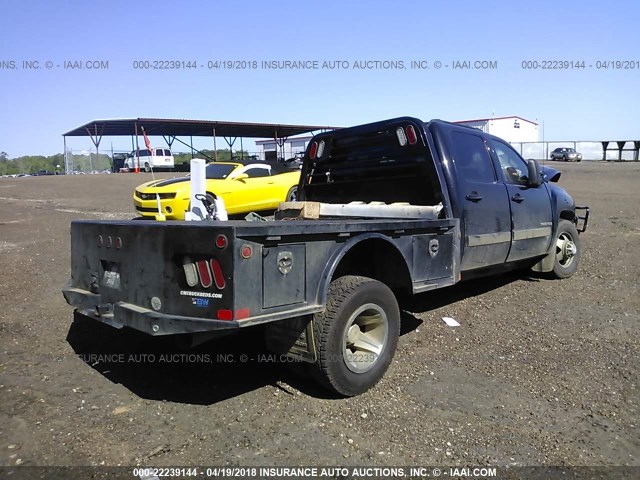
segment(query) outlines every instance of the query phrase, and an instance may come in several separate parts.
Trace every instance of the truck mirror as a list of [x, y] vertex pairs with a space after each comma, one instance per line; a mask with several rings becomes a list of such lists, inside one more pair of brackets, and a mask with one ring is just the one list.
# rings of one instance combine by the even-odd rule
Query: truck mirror
[[534, 159], [530, 159], [527, 161], [528, 169], [528, 186], [533, 187], [539, 187], [542, 183], [542, 179], [539, 167], [537, 161]]

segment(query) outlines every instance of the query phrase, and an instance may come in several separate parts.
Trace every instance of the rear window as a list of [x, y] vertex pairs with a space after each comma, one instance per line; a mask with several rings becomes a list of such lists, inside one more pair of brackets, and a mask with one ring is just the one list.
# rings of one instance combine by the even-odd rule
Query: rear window
[[400, 144], [397, 129], [408, 126], [404, 122], [384, 125], [381, 129], [373, 127], [368, 131], [360, 130], [350, 135], [343, 130], [321, 137], [314, 141], [324, 141], [325, 145], [322, 157], [307, 165], [303, 174], [305, 179], [304, 200], [334, 203], [348, 203], [352, 201], [360, 201], [367, 202], [378, 201], [386, 203], [405, 202], [415, 205], [434, 205], [441, 201], [441, 193], [428, 148], [424, 144], [420, 137], [415, 145]]
[[458, 174], [468, 182], [491, 183], [496, 181], [493, 167], [486, 147], [482, 138], [476, 135], [456, 131], [452, 131], [452, 138], [454, 161]]

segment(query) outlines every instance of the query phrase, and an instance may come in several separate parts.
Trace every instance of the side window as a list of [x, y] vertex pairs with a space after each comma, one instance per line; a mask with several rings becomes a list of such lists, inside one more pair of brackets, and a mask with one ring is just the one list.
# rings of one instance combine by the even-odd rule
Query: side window
[[509, 146], [501, 142], [490, 139], [490, 143], [495, 152], [501, 166], [504, 178], [507, 183], [522, 184], [526, 184], [528, 171], [527, 166], [522, 158]]
[[139, 156], [142, 157], [150, 156], [150, 154], [149, 150], [144, 149], [139, 151]]
[[252, 168], [245, 171], [245, 172], [249, 177], [250, 178], [265, 177], [270, 175], [269, 170], [270, 169], [262, 168]]
[[492, 183], [496, 181], [492, 164], [485, 145], [481, 137], [471, 134], [455, 131], [452, 133], [453, 143], [453, 153], [456, 170], [466, 181], [486, 183]]

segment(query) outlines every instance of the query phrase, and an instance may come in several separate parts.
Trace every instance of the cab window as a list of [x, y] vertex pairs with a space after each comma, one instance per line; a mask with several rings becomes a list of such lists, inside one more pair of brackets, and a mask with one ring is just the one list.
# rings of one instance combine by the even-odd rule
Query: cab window
[[487, 149], [481, 137], [476, 135], [455, 131], [452, 132], [454, 161], [456, 166], [456, 171], [467, 181], [485, 183], [492, 183], [496, 181], [495, 175]]
[[493, 149], [500, 164], [503, 176], [506, 183], [521, 184], [527, 184], [527, 175], [528, 171], [527, 166], [523, 159], [508, 145], [502, 142], [491, 139], [489, 141]]

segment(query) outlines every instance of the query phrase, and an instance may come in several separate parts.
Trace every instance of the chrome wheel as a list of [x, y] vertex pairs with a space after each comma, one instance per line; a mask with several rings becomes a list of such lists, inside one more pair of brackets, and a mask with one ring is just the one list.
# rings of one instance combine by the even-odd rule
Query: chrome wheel
[[566, 268], [570, 266], [574, 260], [578, 251], [577, 247], [571, 235], [567, 232], [563, 232], [558, 237], [556, 241], [556, 255], [557, 261], [562, 267]]
[[297, 201], [297, 187], [292, 187], [289, 191], [287, 195], [286, 201], [288, 202], [292, 202]]
[[369, 303], [358, 308], [349, 319], [346, 326], [343, 339], [343, 355], [346, 366], [354, 373], [363, 373], [374, 367], [387, 341], [389, 329], [387, 315], [381, 307], [375, 304]]

